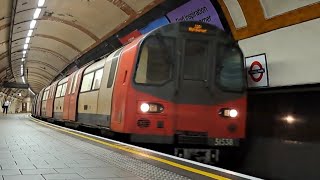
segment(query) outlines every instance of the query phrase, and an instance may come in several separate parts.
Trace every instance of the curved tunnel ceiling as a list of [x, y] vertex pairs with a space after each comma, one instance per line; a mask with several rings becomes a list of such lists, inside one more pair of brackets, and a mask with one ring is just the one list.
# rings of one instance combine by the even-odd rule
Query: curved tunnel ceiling
[[[80, 56], [113, 34], [111, 33], [117, 31], [124, 27], [129, 21], [146, 12], [162, 2], [162, 0], [101, 0], [97, 1], [61, 0], [46, 0], [43, 6], [38, 6], [38, 0], [19, 0], [13, 1], [11, 6], [11, 0], [6, 0], [1, 2], [1, 8], [5, 3], [7, 7], [2, 9], [10, 10], [12, 5], [13, 12], [5, 12], [9, 19], [5, 22], [0, 20], [0, 53], [8, 52], [8, 44], [10, 47], [10, 54], [12, 73], [17, 82], [23, 82], [22, 77], [23, 76], [35, 92], [39, 92], [42, 88], [50, 83], [54, 77], [58, 75], [63, 69]], [[8, 66], [8, 58], [0, 56], [0, 61], [7, 63], [4, 67]], [[34, 15], [38, 8], [41, 9], [39, 16], [34, 19]], [[31, 28], [32, 20], [36, 20], [35, 26]], [[8, 34], [11, 30], [11, 39], [8, 39]], [[5, 13], [1, 11], [0, 18]], [[30, 37], [29, 42], [26, 42], [27, 37]], [[9, 18], [12, 13], [12, 20]], [[23, 71], [21, 73], [21, 67], [23, 67]], [[29, 32], [30, 28], [34, 31]], [[6, 28], [6, 31], [1, 30]], [[28, 43], [27, 47], [24, 46]]]
[[[21, 65], [23, 65], [23, 73], [31, 87], [36, 93], [51, 82], [65, 67], [85, 53], [109, 37], [116, 33], [137, 18], [166, 0], [45, 0], [42, 6], [38, 7], [39, 0], [0, 0], [0, 79], [2, 83], [4, 80], [11, 81], [22, 82]], [[320, 4], [318, 0], [308, 0], [303, 4], [298, 0], [294, 0], [289, 3], [290, 7], [288, 10], [286, 3], [282, 3], [281, 7], [275, 6], [277, 1], [252, 0], [249, 4], [242, 0], [217, 0], [228, 22], [230, 28], [235, 39], [240, 40], [246, 38], [285, 26], [318, 17], [320, 14], [313, 10], [319, 8]], [[30, 26], [37, 8], [41, 9], [39, 16], [35, 18], [36, 22], [30, 34]], [[27, 39], [29, 40], [28, 47], [24, 47]], [[15, 90], [5, 90], [5, 92], [11, 92]]]

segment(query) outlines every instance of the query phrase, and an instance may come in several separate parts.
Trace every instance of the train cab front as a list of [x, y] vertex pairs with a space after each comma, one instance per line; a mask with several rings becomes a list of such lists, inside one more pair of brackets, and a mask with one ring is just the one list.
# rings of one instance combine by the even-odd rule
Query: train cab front
[[237, 44], [221, 30], [214, 26], [205, 23], [195, 22], [181, 22], [168, 25], [154, 31], [145, 37], [140, 45], [132, 77], [132, 90], [129, 94], [135, 112], [134, 123], [131, 124], [132, 140], [141, 142], [156, 143], [173, 143], [191, 145], [220, 146], [238, 146], [238, 140], [245, 137], [246, 103], [243, 69], [243, 55]]

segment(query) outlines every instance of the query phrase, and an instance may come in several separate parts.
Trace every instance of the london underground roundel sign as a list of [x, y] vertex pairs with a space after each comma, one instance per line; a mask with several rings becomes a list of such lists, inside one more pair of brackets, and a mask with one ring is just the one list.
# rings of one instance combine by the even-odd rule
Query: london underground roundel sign
[[260, 79], [262, 79], [265, 72], [265, 69], [264, 69], [259, 61], [255, 61], [253, 62], [252, 62], [248, 72], [250, 76], [253, 81], [258, 82], [262, 80]]
[[245, 60], [246, 69], [247, 73], [247, 79], [248, 87], [266, 87], [269, 85], [268, 80], [268, 73], [267, 68], [266, 55], [264, 54], [259, 54], [261, 55], [250, 56], [252, 57], [247, 57]]

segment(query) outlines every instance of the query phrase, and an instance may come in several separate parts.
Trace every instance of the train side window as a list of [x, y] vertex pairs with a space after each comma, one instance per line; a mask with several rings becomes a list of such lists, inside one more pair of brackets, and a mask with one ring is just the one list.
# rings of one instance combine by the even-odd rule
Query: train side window
[[55, 94], [54, 95], [54, 91], [56, 87], [56, 85], [53, 85], [52, 90], [51, 99], [53, 99]]
[[113, 84], [114, 80], [114, 78], [116, 70], [117, 64], [118, 64], [119, 56], [118, 57], [114, 57], [112, 60], [110, 70], [107, 84], [107, 88], [111, 88]]
[[62, 85], [59, 85], [57, 89], [56, 96], [54, 97], [60, 97], [61, 93]]
[[164, 83], [172, 78], [173, 65], [172, 60], [173, 55], [175, 48], [175, 41], [173, 38], [152, 36], [147, 38], [143, 44], [141, 49], [137, 66], [135, 76], [135, 82], [142, 84], [152, 84], [159, 85]]
[[103, 74], [103, 69], [100, 69], [96, 71], [95, 74], [94, 78], [93, 85], [92, 89], [95, 90], [100, 88], [100, 86]]
[[94, 75], [94, 72], [91, 72], [91, 73], [84, 75], [82, 82], [81, 88], [80, 92], [84, 92], [92, 90], [91, 89], [92, 83]]
[[48, 100], [50, 95], [51, 91], [50, 93], [50, 89], [49, 87], [47, 95], [47, 98]]
[[78, 71], [75, 76], [75, 80], [73, 82], [72, 90], [72, 94], [75, 93], [76, 86], [78, 79], [79, 71]]
[[70, 94], [73, 86], [74, 76], [73, 76], [71, 80], [70, 86], [68, 92], [68, 94]]
[[42, 99], [43, 101], [47, 99], [47, 97], [46, 96], [48, 91], [45, 91]]
[[49, 94], [48, 98], [50, 98], [51, 99], [53, 91], [52, 88], [53, 90], [53, 86], [51, 86], [49, 90]]
[[61, 97], [65, 96], [67, 85], [67, 83], [65, 83], [62, 85], [61, 96]]

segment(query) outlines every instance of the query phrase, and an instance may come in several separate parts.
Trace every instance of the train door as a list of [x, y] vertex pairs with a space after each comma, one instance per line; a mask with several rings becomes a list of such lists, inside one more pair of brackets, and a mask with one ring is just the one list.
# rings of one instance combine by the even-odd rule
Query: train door
[[111, 119], [111, 109], [112, 97], [114, 80], [116, 76], [116, 72], [120, 55], [121, 52], [123, 48], [121, 48], [108, 56], [106, 61], [104, 65], [104, 71], [101, 83], [99, 94], [98, 103], [98, 108], [97, 113], [107, 115], [107, 119], [103, 120], [106, 121], [103, 125], [109, 127], [110, 127]]
[[71, 108], [70, 105], [70, 101], [72, 90], [72, 88], [74, 84], [76, 73], [77, 72], [75, 72], [71, 74], [68, 79], [67, 87], [67, 91], [64, 98], [64, 102], [63, 117], [64, 120], [69, 120], [69, 109]]
[[84, 70], [88, 67], [91, 63], [83, 67], [76, 72], [73, 86], [71, 92], [69, 103], [69, 111], [68, 120], [72, 121], [76, 121], [77, 110], [78, 102], [78, 98], [81, 85], [81, 82]]
[[49, 95], [47, 101], [47, 106], [46, 110], [47, 112], [46, 114], [48, 118], [53, 118], [53, 108], [55, 96], [57, 85], [58, 82], [56, 82], [52, 84], [49, 91]]

